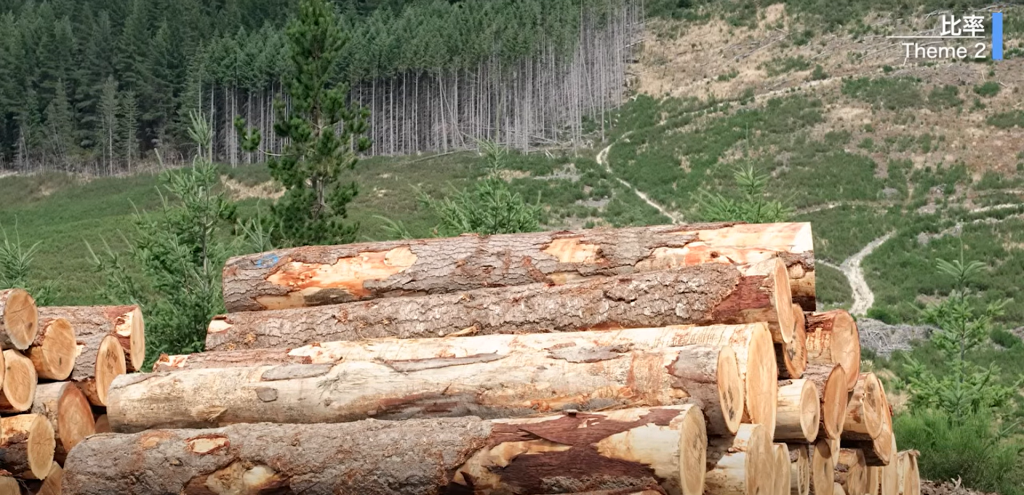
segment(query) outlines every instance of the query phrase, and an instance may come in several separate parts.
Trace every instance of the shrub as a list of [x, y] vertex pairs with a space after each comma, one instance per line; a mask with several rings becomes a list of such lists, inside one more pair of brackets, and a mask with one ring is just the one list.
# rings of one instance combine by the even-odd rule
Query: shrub
[[993, 81], [989, 81], [980, 85], [974, 86], [973, 90], [977, 94], [984, 97], [990, 97], [994, 96], [998, 94], [1001, 88], [999, 84]]
[[776, 57], [760, 65], [759, 68], [765, 70], [768, 77], [773, 77], [790, 72], [797, 71], [803, 71], [810, 68], [810, 62], [802, 56], [796, 57]]
[[829, 76], [824, 70], [820, 64], [817, 64], [809, 77], [810, 80], [815, 81], [827, 79]]
[[952, 107], [957, 107], [963, 104], [963, 100], [959, 98], [959, 90], [956, 86], [950, 85], [945, 85], [940, 87], [936, 87], [932, 89], [928, 96], [928, 106], [934, 110], [939, 110]]
[[1024, 127], [1024, 111], [1018, 110], [1014, 110], [1012, 111], [999, 113], [988, 117], [987, 123], [996, 127], [1004, 129], [1015, 127]]
[[1018, 337], [1014, 334], [1002, 328], [995, 328], [990, 332], [990, 337], [993, 342], [1005, 348], [1009, 349], [1024, 345], [1020, 337]]
[[841, 91], [845, 95], [870, 103], [877, 108], [883, 108], [889, 110], [898, 110], [920, 106], [922, 99], [916, 80], [908, 78], [863, 78], [845, 80]]

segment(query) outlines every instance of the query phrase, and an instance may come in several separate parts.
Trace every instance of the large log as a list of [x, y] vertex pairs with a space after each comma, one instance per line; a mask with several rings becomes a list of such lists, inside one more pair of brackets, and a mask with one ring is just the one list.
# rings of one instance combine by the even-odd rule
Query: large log
[[812, 495], [833, 495], [835, 483], [835, 463], [838, 452], [833, 453], [833, 450], [828, 439], [821, 439], [809, 446], [810, 452], [810, 462], [811, 472], [809, 490]]
[[122, 347], [115, 335], [95, 333], [91, 335], [78, 337], [78, 355], [76, 359], [74, 368], [70, 376], [70, 380], [76, 382], [91, 404], [97, 406], [106, 406], [108, 390], [115, 377], [126, 373], [126, 358]]
[[904, 451], [897, 454], [898, 470], [899, 477], [898, 482], [899, 488], [898, 495], [921, 495], [920, 476], [917, 461], [918, 451]]
[[153, 430], [131, 435], [102, 434], [89, 437], [71, 452], [64, 469], [64, 495], [150, 494], [275, 493], [389, 495], [417, 495], [437, 493], [560, 493], [655, 485], [674, 495], [701, 495], [704, 480], [706, 436], [697, 407], [623, 409], [604, 413], [577, 413], [516, 420], [483, 420], [475, 417], [419, 419], [398, 422], [370, 420], [344, 424], [291, 425], [271, 424], [242, 424], [211, 430]]
[[[780, 326], [773, 300], [775, 287], [788, 287], [785, 268], [777, 258], [759, 264], [762, 273], [744, 275], [731, 266], [719, 264], [700, 265], [673, 270], [592, 279], [578, 284], [562, 285], [533, 284], [522, 286], [478, 289], [456, 293], [414, 297], [389, 298], [335, 305], [293, 309], [232, 313], [215, 317], [208, 327], [206, 350], [224, 350], [293, 347], [321, 342], [385, 338], [432, 338], [458, 333], [497, 334], [557, 332], [603, 329], [653, 327], [677, 324], [768, 322], [770, 328]], [[791, 310], [786, 318], [793, 319]]]
[[879, 401], [877, 416], [879, 424], [876, 435], [870, 438], [866, 435], [860, 435], [853, 439], [848, 438], [844, 429], [842, 444], [849, 448], [861, 449], [865, 455], [867, 466], [885, 466], [891, 463], [896, 452], [893, 446], [893, 430], [891, 409], [883, 386], [880, 381], [873, 387], [877, 388], [879, 396], [877, 400]]
[[774, 461], [773, 468], [771, 474], [774, 481], [772, 492], [775, 495], [787, 495], [790, 493], [792, 484], [791, 475], [791, 465], [788, 445], [784, 443], [773, 443]]
[[65, 318], [72, 326], [81, 345], [83, 341], [91, 342], [97, 340], [98, 336], [113, 335], [121, 346], [126, 358], [126, 372], [140, 371], [145, 359], [145, 329], [143, 316], [139, 307], [135, 305], [123, 306], [87, 306], [43, 307], [38, 309], [41, 318]]
[[840, 449], [838, 457], [835, 464], [835, 482], [840, 484], [844, 489], [846, 493], [855, 494], [863, 494], [867, 493], [868, 483], [868, 474], [866, 462], [863, 453], [860, 449]]
[[7, 470], [0, 470], [0, 495], [21, 495], [21, 489], [20, 484]]
[[110, 433], [112, 432], [109, 425], [109, 421], [107, 415], [104, 413], [95, 416], [95, 427], [96, 433]]
[[74, 382], [55, 382], [39, 384], [32, 409], [32, 413], [42, 415], [49, 421], [57, 440], [54, 457], [57, 462], [63, 463], [68, 451], [86, 437], [96, 432], [95, 423], [90, 405], [86, 397]]
[[801, 443], [788, 445], [789, 449], [790, 473], [790, 479], [791, 481], [789, 495], [809, 495], [810, 487], [811, 468], [808, 445]]
[[31, 360], [16, 350], [11, 349], [3, 351], [3, 359], [5, 363], [6, 371], [4, 375], [2, 392], [0, 392], [0, 412], [8, 414], [28, 411], [31, 407], [36, 393], [38, 380], [36, 371]]
[[867, 469], [867, 481], [865, 490], [865, 494], [872, 495], [878, 495], [880, 494], [882, 478], [884, 466], [869, 466]]
[[774, 455], [769, 431], [761, 425], [743, 423], [735, 436], [713, 437], [709, 440], [707, 451], [708, 470], [706, 475], [704, 493], [719, 495], [756, 495], [760, 493], [769, 493], [773, 487], [772, 471], [774, 464]]
[[776, 425], [773, 438], [777, 441], [797, 441], [811, 443], [817, 438], [820, 426], [821, 416], [821, 400], [814, 382], [804, 379], [781, 381], [779, 387]]
[[37, 414], [23, 414], [0, 418], [0, 460], [5, 468], [12, 473], [14, 477], [25, 479], [44, 479], [47, 475], [53, 462], [55, 446], [54, 432], [49, 422], [45, 417]]
[[749, 383], [763, 381], [749, 364], [767, 360], [774, 365], [769, 334], [763, 323], [737, 326], [683, 327], [543, 334], [478, 336], [446, 339], [392, 339], [332, 343], [326, 356], [318, 355], [319, 364], [293, 364], [224, 368], [205, 368], [118, 377], [111, 386], [107, 414], [113, 431], [128, 432], [157, 427], [186, 428], [219, 426], [234, 423], [268, 421], [287, 423], [343, 422], [366, 418], [399, 419], [415, 416], [481, 415], [486, 418], [518, 416], [561, 409], [588, 410], [635, 405], [667, 405], [699, 400], [708, 419], [708, 430], [716, 434], [735, 433], [745, 408], [744, 375]]
[[0, 290], [0, 347], [24, 350], [32, 343], [38, 332], [38, 316], [36, 304], [31, 295], [23, 289], [14, 288]]
[[859, 333], [855, 322], [850, 314], [844, 310], [839, 309], [821, 313], [814, 313], [806, 314], [806, 348], [808, 363], [820, 365], [842, 365], [847, 375], [847, 390], [852, 391], [856, 384], [860, 371], [860, 351]]
[[25, 481], [27, 492], [32, 495], [61, 495], [63, 474], [63, 469], [55, 460], [51, 465], [50, 470], [45, 479], [41, 481], [29, 480]]
[[814, 308], [814, 267], [811, 229], [808, 223], [746, 225], [722, 223], [552, 232], [485, 236], [467, 235], [451, 238], [394, 241], [330, 246], [309, 246], [229, 258], [223, 273], [224, 304], [229, 312], [253, 311], [333, 304], [384, 297], [446, 293], [486, 287], [525, 285], [533, 283], [558, 284], [598, 276], [612, 276], [708, 263], [721, 263], [744, 266], [780, 255], [785, 259], [794, 290], [794, 300], [811, 312]]
[[793, 303], [794, 325], [793, 339], [789, 342], [774, 343], [780, 377], [790, 379], [797, 379], [802, 377], [807, 367], [806, 334], [806, 322], [804, 313], [799, 305]]
[[75, 332], [70, 323], [64, 318], [45, 318], [39, 323], [40, 331], [31, 346], [24, 353], [32, 362], [40, 379], [51, 380], [66, 380], [70, 375], [74, 367], [75, 360], [78, 353]]
[[[899, 462], [894, 456], [889, 463], [882, 467], [881, 486], [880, 495], [898, 495], [900, 490], [899, 481]], [[891, 444], [890, 451], [894, 453], [893, 457], [898, 450], [895, 435], [891, 436]]]
[[[841, 439], [855, 441], [870, 441], [881, 434], [885, 401], [883, 389], [881, 383], [875, 374], [870, 373], [860, 373], [854, 389], [849, 395]], [[884, 414], [888, 414], [887, 407]]]
[[848, 401], [846, 386], [847, 381], [845, 371], [841, 365], [826, 366], [820, 365], [811, 365], [804, 374], [805, 379], [813, 382], [820, 396], [820, 415], [821, 421], [819, 431], [819, 438], [840, 439], [843, 429]]

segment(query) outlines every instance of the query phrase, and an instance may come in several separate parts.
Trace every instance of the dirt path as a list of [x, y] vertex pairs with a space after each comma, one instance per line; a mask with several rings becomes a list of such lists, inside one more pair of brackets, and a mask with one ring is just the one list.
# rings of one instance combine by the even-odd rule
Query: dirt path
[[[683, 223], [682, 217], [669, 211], [651, 199], [644, 193], [633, 186], [633, 185], [621, 178], [616, 176], [612, 170], [607, 158], [608, 153], [617, 140], [616, 140], [600, 151], [595, 160], [601, 165], [605, 167], [606, 171], [615, 176], [617, 181], [631, 190], [643, 201], [671, 220], [673, 224], [679, 224]], [[630, 134], [628, 132], [622, 136], [622, 139]]]
[[874, 302], [874, 295], [867, 283], [861, 266], [862, 260], [889, 239], [895, 232], [891, 232], [874, 240], [858, 252], [847, 259], [838, 267], [849, 281], [853, 294], [853, 303], [849, 312], [854, 315], [864, 315]]

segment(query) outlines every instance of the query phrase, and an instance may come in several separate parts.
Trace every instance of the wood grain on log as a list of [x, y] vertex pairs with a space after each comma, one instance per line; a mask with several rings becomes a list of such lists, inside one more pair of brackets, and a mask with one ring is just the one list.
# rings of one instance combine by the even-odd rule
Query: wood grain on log
[[880, 495], [881, 484], [884, 466], [867, 466], [867, 479], [865, 493], [869, 495]]
[[0, 392], [0, 412], [9, 414], [24, 412], [30, 410], [36, 392], [38, 379], [35, 369], [31, 360], [16, 350], [10, 349], [2, 352], [6, 369], [4, 376], [2, 392]]
[[95, 433], [95, 424], [90, 404], [85, 396], [74, 382], [55, 382], [39, 384], [32, 409], [32, 413], [44, 416], [50, 423], [56, 437], [56, 446], [54, 456], [56, 461], [62, 463], [68, 451], [86, 437]]
[[819, 438], [840, 439], [843, 429], [848, 401], [848, 395], [846, 387], [847, 380], [845, 371], [841, 365], [809, 365], [804, 375], [805, 379], [812, 381], [815, 385], [821, 399], [820, 415], [821, 423], [819, 430]]
[[31, 346], [24, 353], [32, 362], [40, 379], [53, 380], [66, 380], [70, 375], [74, 367], [75, 360], [78, 353], [75, 332], [70, 323], [65, 318], [45, 318], [40, 321], [39, 332]]
[[845, 490], [841, 484], [837, 482], [834, 482], [833, 494], [836, 495], [847, 495], [846, 491]]
[[[286, 423], [344, 422], [367, 418], [400, 419], [416, 416], [481, 415], [486, 418], [513, 417], [562, 409], [590, 410], [635, 405], [665, 405], [700, 401], [713, 434], [729, 434], [744, 412], [743, 372], [752, 377], [757, 371], [745, 368], [756, 352], [771, 352], [770, 338], [764, 324], [703, 327], [672, 326], [664, 328], [521, 335], [498, 335], [441, 339], [387, 339], [356, 342], [338, 342], [312, 351], [328, 350], [329, 359], [317, 358], [322, 364], [294, 364], [225, 368], [195, 369], [118, 377], [111, 387], [107, 413], [113, 431], [130, 432], [153, 427], [212, 427], [235, 423], [270, 421]], [[775, 363], [770, 354], [757, 358]], [[704, 339], [714, 341], [687, 344]]]
[[50, 470], [45, 479], [41, 481], [27, 480], [25, 483], [28, 493], [32, 495], [61, 495], [63, 474], [61, 466], [55, 461], [51, 465]]
[[792, 483], [791, 476], [791, 465], [789, 451], [787, 444], [783, 443], [773, 443], [774, 462], [771, 474], [774, 481], [772, 492], [775, 495], [789, 495]]
[[769, 431], [761, 425], [753, 424], [743, 424], [734, 437], [714, 437], [710, 439], [707, 449], [708, 470], [705, 481], [705, 493], [717, 495], [753, 495], [769, 493], [773, 487], [772, 471], [774, 464], [774, 455]]
[[790, 478], [791, 481], [789, 495], [809, 495], [811, 470], [808, 445], [803, 443], [797, 444], [789, 444]]
[[846, 493], [855, 494], [863, 494], [867, 493], [868, 478], [867, 465], [863, 453], [860, 449], [840, 449], [838, 457], [835, 464], [835, 482], [841, 485]]
[[902, 451], [897, 454], [897, 458], [898, 466], [897, 470], [899, 474], [899, 495], [921, 495], [920, 476], [917, 461], [918, 451]]
[[890, 451], [894, 453], [889, 463], [882, 467], [882, 471], [880, 495], [898, 495], [900, 490], [899, 481], [899, 463], [895, 456], [898, 451], [895, 435], [891, 436], [891, 444]]
[[21, 487], [19, 481], [11, 475], [8, 471], [0, 469], [0, 495], [21, 495]]
[[0, 347], [24, 350], [32, 343], [38, 332], [38, 315], [35, 301], [29, 293], [22, 289], [13, 288], [0, 290]]
[[793, 303], [794, 313], [794, 329], [792, 341], [787, 343], [774, 343], [780, 377], [788, 379], [800, 379], [808, 366], [806, 346], [806, 326], [804, 313], [799, 305]]
[[821, 399], [814, 382], [806, 379], [780, 381], [779, 387], [776, 425], [773, 438], [777, 441], [797, 441], [811, 443], [817, 438], [821, 420]]
[[80, 345], [84, 342], [93, 342], [106, 335], [114, 335], [126, 356], [126, 371], [140, 371], [145, 359], [145, 328], [143, 316], [139, 307], [135, 305], [124, 306], [76, 306], [39, 308], [40, 316], [44, 318], [65, 318], [73, 327]]
[[70, 379], [77, 383], [92, 405], [99, 406], [106, 406], [108, 390], [115, 377], [126, 373], [126, 363], [125, 354], [121, 345], [114, 335], [100, 333], [78, 338], [78, 355]]
[[821, 439], [809, 446], [811, 473], [810, 479], [809, 492], [814, 495], [834, 495], [835, 464], [838, 453], [833, 454], [833, 450], [828, 439]]
[[[842, 439], [854, 441], [871, 441], [881, 433], [883, 420], [882, 416], [885, 405], [885, 400], [881, 383], [875, 374], [870, 373], [860, 373], [854, 389], [849, 395], [849, 399], [846, 411], [842, 435]], [[887, 408], [883, 414], [888, 414]]]
[[95, 427], [96, 433], [111, 433], [109, 422], [107, 415], [104, 413], [95, 416]]
[[706, 440], [696, 407], [622, 409], [604, 413], [579, 413], [515, 420], [483, 420], [475, 417], [418, 419], [399, 422], [369, 420], [343, 424], [292, 425], [272, 424], [242, 424], [211, 430], [152, 430], [130, 435], [102, 434], [89, 437], [70, 453], [64, 472], [64, 495], [150, 494], [271, 493], [390, 495], [584, 492], [656, 484], [670, 494], [701, 495]]
[[860, 363], [861, 353], [858, 329], [855, 322], [850, 314], [844, 310], [839, 309], [821, 313], [810, 313], [805, 315], [807, 328], [806, 333], [806, 351], [809, 364], [828, 365], [841, 364], [847, 376], [847, 391], [852, 391], [860, 373]]
[[[880, 403], [877, 414], [879, 421], [878, 434], [872, 438], [865, 440], [851, 440], [846, 438], [846, 432], [844, 431], [842, 444], [847, 447], [862, 449], [868, 466], [885, 466], [891, 463], [896, 452], [893, 447], [894, 439], [891, 410], [883, 386], [879, 380], [876, 386], [878, 390]], [[867, 438], [863, 434], [860, 438]]]
[[786, 263], [795, 293], [794, 300], [811, 312], [814, 307], [814, 266], [811, 230], [809, 223], [781, 224], [706, 224], [551, 232], [485, 236], [467, 235], [452, 238], [392, 241], [334, 246], [309, 246], [236, 257], [227, 261], [223, 274], [224, 301], [228, 312], [253, 311], [333, 304], [392, 296], [436, 294], [487, 287], [525, 285], [533, 283], [559, 284], [597, 276], [610, 276], [711, 263], [724, 263], [742, 267], [781, 255]]
[[281, 310], [232, 313], [215, 317], [208, 327], [206, 350], [223, 350], [295, 347], [320, 342], [384, 338], [430, 338], [456, 334], [492, 334], [537, 333], [663, 326], [677, 324], [697, 324], [763, 322], [778, 326], [776, 311], [773, 307], [773, 287], [788, 284], [781, 262], [774, 259], [758, 266], [778, 266], [780, 273], [741, 274], [735, 267], [719, 264], [700, 265], [672, 270], [599, 278], [569, 285], [534, 284], [510, 287], [488, 288], [419, 297], [386, 298], [345, 304]]
[[0, 418], [0, 454], [3, 465], [14, 477], [24, 479], [45, 479], [53, 462], [55, 446], [54, 432], [48, 420], [40, 414], [23, 414]]

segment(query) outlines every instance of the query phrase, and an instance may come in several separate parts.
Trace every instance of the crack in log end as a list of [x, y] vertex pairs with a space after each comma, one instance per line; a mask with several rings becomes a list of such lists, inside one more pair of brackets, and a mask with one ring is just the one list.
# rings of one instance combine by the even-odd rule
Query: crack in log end
[[184, 495], [233, 495], [238, 494], [293, 495], [296, 493], [291, 489], [289, 478], [278, 473], [268, 466], [262, 465], [254, 465], [241, 461], [235, 461], [227, 466], [214, 472], [196, 477], [190, 480], [180, 493]]
[[623, 354], [631, 351], [632, 346], [626, 343], [607, 346], [583, 347], [575, 347], [550, 350], [548, 358], [562, 360], [572, 363], [592, 363], [621, 358]]
[[226, 436], [214, 434], [207, 435], [202, 435], [186, 439], [187, 445], [187, 450], [195, 454], [202, 455], [211, 455], [230, 448], [230, 441]]
[[267, 387], [259, 387], [255, 389], [257, 397], [263, 402], [272, 402], [277, 400], [278, 396], [278, 392], [276, 389]]
[[552, 256], [560, 263], [565, 263], [591, 265], [604, 265], [608, 264], [608, 260], [603, 257], [601, 253], [601, 245], [582, 242], [580, 237], [566, 237], [553, 239], [549, 244], [542, 249], [542, 252]]
[[433, 358], [423, 359], [401, 360], [385, 360], [377, 361], [399, 372], [413, 372], [432, 369], [497, 361], [506, 358], [508, 355], [500, 355], [497, 353], [486, 353], [457, 357]]
[[334, 264], [310, 263], [291, 261], [279, 265], [265, 280], [270, 283], [288, 290], [285, 295], [257, 297], [257, 301], [267, 309], [275, 309], [295, 307], [294, 302], [307, 301], [315, 305], [349, 302], [374, 296], [373, 291], [365, 287], [365, 282], [384, 280], [409, 268], [416, 262], [417, 257], [408, 246], [400, 246], [387, 251], [369, 252], [360, 252], [357, 256], [338, 258]]
[[310, 378], [325, 375], [333, 368], [333, 364], [299, 365], [285, 365], [275, 366], [264, 371], [261, 376], [260, 381], [272, 381], [298, 379]]

